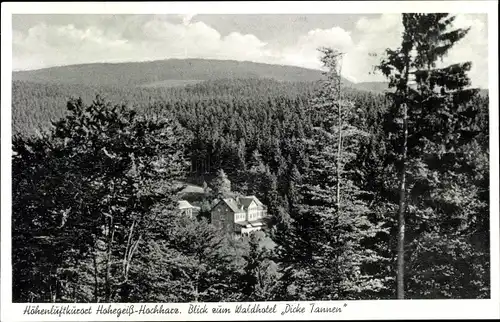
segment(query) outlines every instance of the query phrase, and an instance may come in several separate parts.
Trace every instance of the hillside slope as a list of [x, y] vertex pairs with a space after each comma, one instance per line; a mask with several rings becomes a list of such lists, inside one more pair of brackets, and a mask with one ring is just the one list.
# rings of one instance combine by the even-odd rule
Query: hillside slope
[[[161, 88], [182, 87], [206, 81], [240, 79], [269, 79], [277, 81], [298, 82], [314, 82], [322, 79], [322, 71], [292, 66], [266, 64], [243, 61], [198, 59], [170, 59], [144, 62], [110, 63], [96, 63], [64, 66], [25, 71], [17, 71], [12, 74], [12, 80], [38, 83], [64, 85], [84, 85], [88, 86]], [[364, 82], [354, 83], [344, 78], [343, 82], [345, 86], [357, 90], [381, 93], [387, 90], [388, 82]], [[488, 91], [483, 89], [482, 94]]]
[[250, 78], [265, 79], [273, 79], [279, 81], [315, 81], [321, 79], [321, 71], [297, 67], [225, 60], [181, 59], [171, 59], [147, 62], [113, 63], [101, 63], [65, 66], [48, 68], [38, 70], [13, 72], [13, 80], [43, 83], [74, 84], [97, 86], [114, 86], [169, 87], [208, 80], [227, 79], [246, 79]]

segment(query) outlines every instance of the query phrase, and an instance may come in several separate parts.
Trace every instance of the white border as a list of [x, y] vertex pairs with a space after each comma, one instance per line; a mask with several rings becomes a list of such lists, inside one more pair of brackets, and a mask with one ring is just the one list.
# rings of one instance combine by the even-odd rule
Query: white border
[[[414, 319], [445, 318], [449, 319], [484, 318], [500, 318], [499, 277], [499, 180], [498, 84], [498, 20], [497, 1], [371, 1], [310, 2], [224, 2], [120, 3], [115, 2], [111, 3], [2, 3], [1, 28], [1, 166], [1, 249], [1, 321], [14, 321], [110, 320], [216, 320], [256, 320], [265, 319], [276, 320], [331, 319]], [[491, 238], [491, 300], [417, 300], [397, 301], [393, 300], [375, 301], [338, 301], [336, 306], [349, 305], [342, 312], [333, 315], [323, 314], [279, 315], [281, 314], [223, 315], [218, 314], [165, 316], [158, 315], [144, 316], [101, 316], [67, 315], [62, 318], [51, 316], [22, 316], [25, 304], [12, 304], [11, 299], [11, 192], [11, 121], [12, 14], [54, 14], [59, 13], [92, 14], [139, 14], [155, 13], [159, 12], [185, 14], [191, 13], [202, 14], [262, 14], [349, 13], [354, 14], [381, 13], [424, 12], [482, 13], [488, 13], [489, 58], [490, 136], [490, 216]], [[188, 304], [175, 304], [176, 307], [187, 309]], [[216, 307], [222, 303], [210, 303], [209, 307]], [[285, 302], [273, 302], [284, 308]], [[236, 303], [227, 303], [227, 307], [235, 307]], [[76, 304], [77, 307], [89, 307], [84, 304]], [[114, 308], [126, 305], [114, 304]], [[92, 304], [94, 312], [98, 305]], [[300, 302], [307, 307], [308, 302]], [[42, 307], [50, 308], [50, 304]]]
[[322, 14], [328, 13], [335, 14], [347, 13], [352, 14], [383, 13], [421, 12], [484, 13], [492, 13], [496, 11], [495, 1], [488, 1], [256, 1], [212, 2], [205, 1], [199, 2], [90, 2], [65, 2], [3, 3], [2, 7], [11, 13], [20, 14], [55, 14], [64, 13], [87, 14], [153, 14], [161, 12], [167, 14], [187, 14], [191, 13], [204, 14], [297, 14], [315, 13]]

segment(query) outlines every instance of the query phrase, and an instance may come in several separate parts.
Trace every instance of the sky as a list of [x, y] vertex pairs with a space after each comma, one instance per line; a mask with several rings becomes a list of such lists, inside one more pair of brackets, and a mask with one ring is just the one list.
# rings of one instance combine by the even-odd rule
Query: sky
[[[102, 15], [64, 14], [38, 15], [13, 15], [13, 70], [28, 70], [55, 66], [85, 63], [143, 61], [173, 58], [191, 58], [226, 59], [296, 66], [319, 69], [321, 65], [317, 48], [323, 46], [335, 48], [345, 52], [342, 71], [345, 77], [353, 82], [376, 81], [384, 80], [381, 75], [372, 71], [386, 48], [395, 48], [400, 44], [402, 31], [401, 16], [397, 14], [317, 14], [303, 15], [247, 14], [227, 15], [178, 15], [174, 14], [156, 15]], [[487, 14], [458, 14], [454, 23], [455, 27], [471, 27], [467, 36], [456, 45], [441, 64], [471, 61], [473, 66], [469, 74], [474, 86], [488, 87], [488, 47]]]

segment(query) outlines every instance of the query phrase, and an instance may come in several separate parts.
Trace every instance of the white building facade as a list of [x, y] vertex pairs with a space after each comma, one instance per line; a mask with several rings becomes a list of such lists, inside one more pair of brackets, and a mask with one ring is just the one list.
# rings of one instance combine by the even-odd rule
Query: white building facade
[[269, 218], [267, 211], [267, 207], [263, 204], [254, 196], [246, 196], [248, 197], [226, 198], [221, 200], [211, 209], [211, 221], [213, 225], [228, 232], [239, 234], [247, 234], [253, 231], [260, 230], [266, 226], [266, 223]]

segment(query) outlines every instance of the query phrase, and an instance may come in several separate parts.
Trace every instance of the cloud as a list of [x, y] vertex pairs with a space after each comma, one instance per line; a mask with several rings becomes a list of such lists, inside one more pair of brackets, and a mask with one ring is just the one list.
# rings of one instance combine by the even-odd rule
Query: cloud
[[382, 75], [374, 76], [368, 74], [378, 62], [379, 58], [369, 55], [374, 53], [380, 55], [384, 52], [386, 48], [397, 46], [400, 41], [402, 28], [399, 22], [401, 16], [393, 14], [394, 15], [383, 15], [374, 19], [370, 19], [363, 17], [359, 19], [354, 30], [350, 32], [339, 27], [335, 27], [328, 29], [314, 29], [310, 31], [305, 35], [299, 37], [297, 42], [285, 48], [282, 53], [282, 60], [284, 63], [313, 68], [321, 68], [319, 57], [318, 47], [332, 47], [345, 53], [343, 64], [343, 73], [345, 77], [353, 81], [383, 80]]
[[[84, 29], [80, 29], [71, 24], [58, 26], [52, 26], [42, 23], [29, 29], [27, 33], [17, 32], [13, 32], [13, 69], [40, 68], [49, 66], [80, 63], [93, 62], [118, 58], [112, 56], [115, 56], [128, 46], [128, 40], [107, 35], [100, 29], [92, 27]], [[110, 56], [110, 52], [115, 54]]]
[[186, 15], [181, 15], [182, 19], [183, 26], [184, 25], [189, 25], [189, 24], [196, 14], [184, 14]]
[[[313, 28], [305, 33], [297, 35], [285, 45], [271, 39], [265, 42], [252, 34], [245, 34], [235, 31], [223, 36], [220, 32], [204, 22], [194, 18], [195, 14], [185, 15], [127, 15], [105, 16], [91, 19], [92, 25], [82, 23], [85, 19], [75, 20], [74, 24], [67, 21], [58, 20], [51, 24], [49, 19], [44, 22], [38, 22], [30, 28], [23, 30], [13, 30], [13, 69], [29, 69], [71, 64], [97, 62], [139, 61], [172, 58], [197, 58], [242, 60], [298, 66], [310, 68], [320, 68], [318, 47], [333, 47], [346, 53], [343, 64], [344, 75], [354, 81], [372, 81], [383, 80], [382, 75], [373, 75], [369, 73], [378, 62], [386, 48], [396, 48], [400, 45], [402, 29], [401, 16], [397, 14], [380, 15], [373, 18], [362, 17], [355, 24], [352, 30], [346, 30], [337, 26], [323, 29]], [[473, 61], [473, 69], [470, 74], [474, 81], [474, 85], [486, 86], [487, 82], [487, 36], [486, 23], [481, 16], [465, 15], [458, 15], [455, 23], [456, 27], [473, 27], [470, 32], [450, 53], [444, 62]], [[375, 58], [372, 54], [380, 55]]]
[[401, 16], [398, 14], [384, 14], [377, 18], [370, 19], [365, 17], [361, 17], [356, 24], [356, 29], [365, 33], [383, 33], [389, 30], [398, 31], [402, 31], [401, 20]]
[[394, 48], [399, 45], [403, 28], [400, 22], [400, 15], [394, 14], [385, 14], [375, 18], [370, 19], [363, 17], [356, 23], [356, 31], [357, 39], [352, 49], [346, 56], [345, 63], [347, 71], [352, 74], [353, 78], [356, 78], [361, 81], [378, 81], [383, 80], [382, 75], [370, 74], [373, 70], [375, 65], [379, 63], [381, 57], [387, 48]]
[[179, 23], [173, 22], [169, 19], [155, 17], [146, 21], [132, 18], [128, 21], [134, 28], [126, 27], [112, 32], [104, 33], [105, 28], [92, 27], [84, 28], [78, 28], [71, 24], [65, 25], [48, 25], [44, 23], [37, 24], [24, 33], [14, 30], [13, 35], [13, 69], [31, 69], [59, 65], [105, 61], [139, 61], [155, 59], [178, 58], [212, 58], [250, 60], [260, 59], [268, 53], [265, 49], [266, 44], [253, 35], [234, 32], [222, 37], [219, 32], [202, 22], [192, 22], [192, 15], [183, 18], [183, 22]]
[[267, 53], [265, 49], [266, 44], [253, 35], [233, 32], [223, 37], [219, 32], [202, 22], [191, 22], [184, 24], [175, 24], [165, 21], [150, 21], [143, 25], [144, 38], [141, 42], [142, 47], [146, 50], [153, 53], [154, 59], [173, 58], [210, 58], [223, 59], [254, 60], [259, 59]]
[[[394, 14], [389, 14], [370, 19], [364, 17], [358, 20], [356, 24], [356, 33], [358, 36], [352, 51], [347, 54], [344, 62], [346, 71], [347, 72], [363, 81], [379, 81], [384, 79], [380, 74], [367, 75], [367, 71], [372, 70], [374, 65], [378, 63], [386, 48], [396, 48], [400, 46], [403, 29], [400, 15]], [[476, 16], [468, 14], [458, 14], [451, 28], [471, 28], [468, 34], [450, 50], [448, 54], [438, 66], [443, 66], [460, 62], [471, 61], [473, 66], [469, 74], [474, 86], [487, 87], [488, 83], [488, 52], [487, 25], [483, 15]]]
[[441, 65], [446, 65], [459, 62], [464, 62], [468, 61], [472, 62], [472, 67], [469, 74], [474, 86], [479, 86], [485, 88], [488, 86], [488, 37], [487, 22], [473, 15], [460, 14], [456, 16], [453, 26], [456, 28], [466, 28], [470, 27], [468, 34], [452, 48], [447, 56]]
[[310, 31], [305, 35], [299, 37], [296, 43], [283, 49], [282, 54], [282, 59], [284, 63], [297, 65], [302, 67], [315, 68], [321, 68], [321, 63], [319, 59], [319, 52], [317, 49], [321, 47], [330, 47], [344, 52], [353, 47], [353, 44], [351, 36], [349, 32], [339, 27], [334, 27], [330, 29], [314, 29]]

